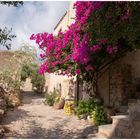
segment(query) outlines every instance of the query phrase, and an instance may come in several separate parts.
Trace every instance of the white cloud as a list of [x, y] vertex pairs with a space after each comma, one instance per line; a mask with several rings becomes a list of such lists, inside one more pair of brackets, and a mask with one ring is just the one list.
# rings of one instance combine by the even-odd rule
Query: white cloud
[[42, 1], [38, 2], [24, 2], [24, 5], [17, 8], [15, 7], [9, 7], [2, 5], [0, 5], [0, 27], [6, 27], [4, 26], [11, 27], [12, 27], [13, 31], [13, 33], [17, 36], [16, 39], [13, 40], [12, 45], [13, 45], [12, 49], [14, 50], [19, 48], [23, 42], [27, 42], [30, 44], [34, 45], [34, 43], [29, 40], [29, 36], [33, 33], [46, 32], [52, 33], [55, 26], [59, 20], [68, 9], [69, 5], [69, 2], [60, 1], [62, 2], [54, 1]]

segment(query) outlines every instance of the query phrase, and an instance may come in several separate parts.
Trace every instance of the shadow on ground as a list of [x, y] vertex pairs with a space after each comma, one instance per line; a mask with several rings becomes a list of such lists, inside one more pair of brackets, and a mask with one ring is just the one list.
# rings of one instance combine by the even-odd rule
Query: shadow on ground
[[6, 125], [12, 123], [16, 121], [21, 120], [27, 116], [29, 116], [28, 113], [28, 111], [25, 111], [21, 109], [17, 108], [13, 109], [15, 110], [8, 110], [8, 112], [4, 115], [9, 116], [11, 116], [7, 118], [9, 119], [5, 119], [5, 117], [2, 122], [3, 125]]
[[92, 134], [92, 136], [97, 133], [97, 127], [93, 126], [87, 127], [83, 130], [80, 130], [75, 132], [73, 127], [73, 132], [68, 130], [64, 130], [63, 128], [65, 125], [66, 121], [61, 122], [61, 124], [59, 124], [52, 128], [48, 129], [42, 128], [43, 127], [39, 125], [34, 121], [32, 121], [30, 125], [31, 126], [33, 127], [28, 128], [31, 130], [23, 136], [23, 135], [18, 134], [15, 132], [13, 136], [14, 138], [18, 138], [35, 139], [74, 139], [72, 138], [79, 139], [88, 138], [89, 135]]
[[31, 104], [33, 100], [38, 99], [43, 99], [44, 95], [43, 97], [43, 94], [36, 93], [32, 91], [28, 91], [24, 92], [24, 90], [21, 94], [22, 102], [22, 104], [26, 105], [27, 104]]
[[[64, 118], [61, 119], [61, 116], [53, 114], [53, 116], [51, 117], [49, 117], [45, 120], [44, 118], [48, 117], [44, 115], [41, 115], [42, 112], [38, 113], [37, 115], [31, 112], [30, 108], [35, 107], [32, 109], [36, 110], [36, 105], [39, 105], [39, 107], [44, 107], [42, 106], [42, 99], [43, 101], [42, 95], [39, 95], [32, 92], [23, 92], [22, 94], [23, 98], [23, 102], [24, 106], [22, 107], [15, 108], [14, 110], [10, 111], [8, 111], [7, 116], [9, 118], [5, 118], [3, 121], [3, 124], [6, 125], [13, 124], [11, 125], [16, 125], [16, 129], [13, 129], [11, 133], [7, 134], [7, 138], [13, 138], [40, 139], [73, 139], [73, 138], [77, 139], [82, 138], [80, 139], [87, 138], [91, 138], [91, 134], [93, 138], [95, 133], [96, 135], [97, 131], [97, 127], [93, 126], [89, 126], [84, 128], [79, 128], [77, 130], [75, 125], [72, 125], [69, 129], [69, 125], [67, 124], [71, 123], [72, 120], [68, 117]], [[41, 118], [43, 122], [41, 124]], [[29, 108], [30, 111], [28, 111], [28, 106]], [[34, 104], [35, 104], [35, 106], [31, 106]], [[55, 122], [53, 121], [58, 120]], [[43, 110], [46, 111], [48, 110]], [[48, 115], [50, 114], [45, 114]]]
[[[93, 138], [95, 133], [96, 135], [97, 131], [97, 127], [93, 126], [89, 126], [84, 129], [80, 130], [82, 129], [76, 130], [74, 127], [73, 130], [66, 129], [64, 128], [69, 121], [68, 119], [64, 119], [60, 121], [57, 123], [52, 127], [48, 129], [44, 128], [40, 125], [42, 124], [37, 123], [36, 120], [32, 120], [28, 121], [28, 128], [23, 126], [21, 129], [22, 133], [11, 131], [13, 132], [8, 135], [7, 134], [7, 139], [8, 137], [17, 138], [35, 139], [70, 139], [76, 138], [75, 139], [81, 138], [81, 139], [85, 138], [89, 138], [91, 134]], [[25, 121], [26, 117], [32, 117], [34, 116], [29, 115], [28, 112], [18, 108], [14, 110], [16, 112], [14, 116], [12, 114], [11, 116], [7, 121], [6, 119], [6, 123], [4, 122], [3, 121], [4, 125], [6, 125], [12, 123], [16, 121], [21, 121], [23, 118]], [[13, 111], [12, 111], [7, 114], [9, 115], [13, 112]], [[49, 121], [53, 121], [54, 117], [52, 120], [47, 120]], [[42, 118], [40, 116], [36, 116], [34, 117], [39, 117]], [[48, 122], [43, 122], [46, 123]], [[58, 119], [57, 117], [56, 119]]]

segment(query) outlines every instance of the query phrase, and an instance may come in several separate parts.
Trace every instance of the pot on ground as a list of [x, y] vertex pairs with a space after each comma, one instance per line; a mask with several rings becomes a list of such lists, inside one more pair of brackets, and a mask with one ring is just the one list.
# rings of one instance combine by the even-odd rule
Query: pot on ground
[[57, 109], [63, 109], [65, 102], [65, 100], [64, 99], [60, 99], [60, 101], [59, 102], [54, 104], [54, 108]]

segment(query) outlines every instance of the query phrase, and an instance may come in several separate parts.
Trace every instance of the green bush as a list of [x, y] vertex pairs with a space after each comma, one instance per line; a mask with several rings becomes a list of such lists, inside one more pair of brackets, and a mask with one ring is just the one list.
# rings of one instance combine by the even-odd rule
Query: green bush
[[42, 75], [38, 74], [38, 70], [39, 66], [37, 64], [34, 64], [30, 65], [25, 65], [22, 67], [21, 74], [21, 81], [26, 81], [27, 78], [31, 78], [32, 88], [35, 92], [39, 93], [43, 93], [45, 84], [45, 79], [44, 75]]
[[54, 104], [54, 103], [58, 102], [60, 98], [60, 94], [59, 91], [55, 90], [56, 91], [52, 92], [47, 93], [46, 91], [45, 95], [45, 99], [44, 104], [46, 105], [53, 106]]
[[18, 91], [20, 90], [20, 86], [22, 85], [21, 81], [19, 80], [17, 75], [14, 73], [7, 70], [8, 71], [2, 71], [4, 72], [0, 73], [0, 85], [4, 90], [8, 92], [13, 91], [13, 92]]
[[30, 76], [31, 70], [29, 66], [27, 65], [23, 65], [21, 72], [21, 81], [26, 81], [26, 79]]
[[84, 119], [85, 118], [89, 115], [93, 118], [93, 123], [94, 121], [95, 125], [100, 125], [105, 124], [107, 123], [106, 114], [104, 110], [103, 102], [94, 98], [90, 98], [92, 99], [79, 101], [79, 103], [77, 109], [77, 115], [80, 119], [81, 115]]
[[39, 93], [43, 93], [44, 88], [45, 84], [45, 79], [44, 75], [40, 75], [38, 74], [38, 70], [33, 70], [30, 77], [31, 77], [32, 88], [35, 92]]
[[105, 113], [103, 105], [97, 105], [92, 113], [92, 117], [95, 124], [96, 125], [102, 125], [107, 123], [106, 113]]
[[90, 98], [92, 99], [79, 101], [77, 111], [78, 118], [80, 115], [89, 114], [94, 110], [94, 109], [96, 105], [96, 100], [94, 98]]

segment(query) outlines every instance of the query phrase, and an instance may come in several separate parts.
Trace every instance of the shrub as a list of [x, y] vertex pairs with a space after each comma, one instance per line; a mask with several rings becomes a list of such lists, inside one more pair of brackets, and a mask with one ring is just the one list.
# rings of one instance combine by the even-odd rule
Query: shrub
[[107, 122], [106, 114], [104, 110], [103, 102], [94, 98], [90, 98], [92, 99], [79, 101], [78, 107], [77, 110], [77, 115], [80, 119], [82, 115], [85, 120], [87, 116], [90, 115], [91, 115], [92, 119], [93, 117], [93, 123], [94, 121], [95, 125], [99, 125], [106, 124]]
[[91, 113], [94, 109], [96, 105], [96, 100], [92, 98], [88, 100], [84, 100], [80, 101], [79, 102], [77, 110], [77, 114], [79, 118], [81, 114], [82, 115], [88, 114], [87, 115]]
[[21, 72], [21, 81], [26, 81], [26, 79], [30, 76], [31, 70], [28, 65], [23, 65]]
[[0, 85], [4, 90], [8, 92], [11, 91], [16, 92], [14, 91], [19, 91], [20, 90], [20, 86], [22, 85], [21, 81], [19, 80], [17, 75], [14, 73], [7, 70], [8, 71], [5, 71], [1, 73], [0, 74]]
[[98, 105], [98, 107], [97, 105], [92, 113], [92, 117], [95, 124], [96, 125], [102, 125], [107, 123], [106, 113], [105, 113], [103, 105]]
[[45, 84], [45, 79], [44, 75], [39, 75], [37, 70], [33, 70], [31, 74], [31, 78], [32, 88], [35, 92], [39, 93], [43, 93], [44, 88]]
[[47, 93], [46, 91], [45, 95], [45, 99], [44, 104], [47, 105], [52, 106], [55, 104], [53, 103], [59, 102], [60, 96], [59, 92], [56, 90], [57, 91]]
[[30, 65], [23, 65], [21, 72], [21, 81], [26, 81], [27, 78], [31, 78], [32, 88], [35, 92], [39, 93], [43, 93], [44, 88], [45, 84], [45, 79], [44, 75], [39, 75], [38, 72], [38, 65], [34, 64]]
[[7, 94], [6, 93], [5, 98], [7, 105], [8, 108], [13, 108], [19, 106], [21, 103], [21, 98], [19, 93], [18, 93], [11, 92]]
[[46, 72], [51, 73], [58, 72], [60, 74], [69, 76], [73, 76], [77, 75], [83, 80], [90, 81], [94, 78], [96, 78], [96, 73], [100, 73], [103, 68], [107, 68], [110, 64], [122, 57], [130, 51], [135, 50], [140, 48], [140, 38], [139, 34], [140, 30], [140, 2], [119, 2], [121, 1], [115, 2], [107, 2], [89, 1], [84, 2], [82, 1], [78, 1], [74, 4], [75, 10], [75, 22], [69, 26], [68, 30], [64, 32], [58, 32], [58, 34], [54, 36], [48, 33], [39, 33], [31, 35], [30, 39], [35, 41], [40, 49], [42, 50], [40, 56], [45, 62], [40, 66], [40, 75]]

